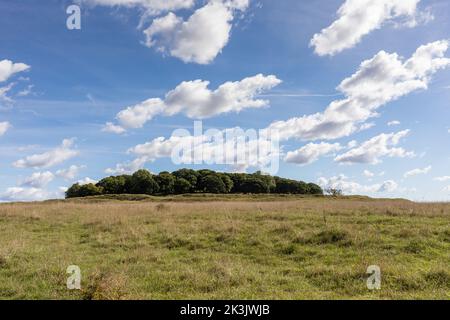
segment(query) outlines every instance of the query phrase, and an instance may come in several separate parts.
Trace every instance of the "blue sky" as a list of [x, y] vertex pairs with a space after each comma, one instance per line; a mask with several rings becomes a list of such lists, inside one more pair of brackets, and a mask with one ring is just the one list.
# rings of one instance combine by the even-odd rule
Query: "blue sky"
[[[138, 0], [91, 0], [71, 1], [3, 0], [0, 4], [0, 165], [0, 201], [33, 200], [61, 197], [63, 189], [78, 181], [98, 180], [106, 175], [143, 167], [155, 172], [180, 169], [166, 153], [174, 130], [181, 128], [192, 130], [195, 120], [202, 120], [205, 128], [281, 129], [280, 176], [305, 180], [343, 189], [347, 193], [366, 194], [377, 197], [402, 197], [417, 200], [450, 201], [450, 131], [450, 50], [447, 42], [450, 38], [450, 3], [442, 0], [358, 0], [279, 1], [261, 0], [166, 1]], [[66, 8], [74, 3], [81, 7], [81, 30], [68, 30]], [[188, 167], [234, 170], [228, 166], [202, 164]], [[145, 153], [126, 152], [147, 142]], [[249, 165], [248, 172], [258, 170]], [[233, 86], [222, 85], [233, 81]]]

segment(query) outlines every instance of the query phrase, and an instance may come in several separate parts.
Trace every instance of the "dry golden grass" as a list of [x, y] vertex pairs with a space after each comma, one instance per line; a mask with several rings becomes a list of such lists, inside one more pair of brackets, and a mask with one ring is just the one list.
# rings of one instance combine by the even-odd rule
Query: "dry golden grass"
[[[298, 198], [293, 197], [281, 200], [246, 199], [234, 200], [216, 198], [212, 201], [157, 201], [131, 202], [84, 200], [0, 205], [0, 298], [7, 299], [230, 299], [415, 299], [448, 299], [450, 295], [450, 204], [419, 204], [401, 200]], [[366, 270], [369, 265], [379, 265], [383, 273], [383, 286], [381, 291], [369, 291], [366, 286]], [[82, 271], [82, 291], [71, 291], [66, 288], [66, 268], [70, 265], [79, 265]]]

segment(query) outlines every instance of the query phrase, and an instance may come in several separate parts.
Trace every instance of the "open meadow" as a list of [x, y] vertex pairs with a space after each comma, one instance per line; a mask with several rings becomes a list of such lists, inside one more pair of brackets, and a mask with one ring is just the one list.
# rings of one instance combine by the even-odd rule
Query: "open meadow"
[[[403, 200], [377, 200], [359, 197], [337, 199], [317, 197], [249, 197], [191, 196], [166, 198], [137, 197], [136, 201], [122, 201], [96, 198], [34, 203], [0, 204], [0, 299], [450, 299], [450, 204], [418, 204]], [[366, 269], [372, 265], [380, 266], [382, 273], [382, 290], [368, 290]], [[82, 275], [81, 290], [68, 290], [66, 268], [71, 265], [79, 265]]]

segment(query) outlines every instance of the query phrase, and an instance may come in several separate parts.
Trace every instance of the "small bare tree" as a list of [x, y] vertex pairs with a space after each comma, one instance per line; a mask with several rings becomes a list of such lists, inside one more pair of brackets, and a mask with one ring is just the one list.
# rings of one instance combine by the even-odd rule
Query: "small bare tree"
[[340, 189], [332, 188], [328, 188], [325, 190], [326, 194], [327, 194], [334, 197], [339, 197], [343, 196], [343, 191]]

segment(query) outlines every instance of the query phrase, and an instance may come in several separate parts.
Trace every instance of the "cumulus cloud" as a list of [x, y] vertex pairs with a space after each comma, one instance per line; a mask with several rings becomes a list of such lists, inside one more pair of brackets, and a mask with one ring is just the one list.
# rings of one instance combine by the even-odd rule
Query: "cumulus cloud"
[[173, 90], [167, 93], [164, 100], [157, 98], [149, 99], [134, 106], [130, 106], [117, 114], [118, 126], [109, 122], [103, 130], [118, 133], [122, 133], [127, 129], [143, 127], [145, 123], [149, 121], [158, 115], [172, 116], [180, 113], [185, 115], [190, 118], [200, 119], [209, 118], [220, 114], [232, 112], [239, 112], [245, 109], [252, 108], [262, 108], [269, 104], [268, 100], [254, 99], [257, 95], [282, 83], [276, 76], [272, 75], [266, 76], [261, 74], [235, 82], [227, 82], [221, 85], [215, 90], [210, 90], [208, 81], [199, 80], [183, 82]]
[[5, 193], [0, 194], [0, 199], [3, 201], [39, 201], [48, 199], [52, 195], [45, 190], [38, 188], [31, 188], [13, 187], [7, 189]]
[[390, 193], [396, 191], [398, 188], [398, 184], [392, 180], [388, 180], [384, 182], [379, 184], [367, 185], [363, 185], [357, 182], [352, 181], [346, 176], [341, 174], [337, 176], [329, 178], [322, 177], [318, 179], [318, 184], [325, 189], [333, 189], [342, 190], [344, 194], [362, 194], [385, 193]]
[[11, 127], [10, 123], [8, 122], [0, 122], [0, 137], [4, 135]]
[[31, 67], [23, 63], [13, 63], [12, 61], [8, 60], [1, 60], [0, 63], [0, 82], [2, 82], [6, 81], [12, 76], [17, 73], [21, 72], [26, 71]]
[[428, 20], [433, 17], [428, 13], [420, 14], [417, 9], [420, 0], [346, 0], [342, 6], [338, 9], [338, 19], [329, 26], [313, 36], [310, 45], [315, 48], [315, 53], [321, 56], [328, 55], [334, 55], [342, 51], [353, 47], [360, 42], [363, 37], [375, 30], [381, 28], [386, 22], [397, 22], [406, 19], [406, 23], [403, 24], [411, 27], [416, 25], [418, 20], [418, 16], [428, 15]]
[[340, 150], [343, 148], [339, 143], [331, 144], [322, 142], [321, 144], [310, 143], [301, 148], [297, 150], [292, 152], [288, 152], [284, 160], [289, 163], [293, 163], [297, 164], [304, 165], [310, 164], [316, 161], [321, 157]]
[[168, 138], [160, 137], [146, 143], [138, 145], [128, 150], [128, 153], [136, 156], [135, 161], [119, 164], [114, 168], [110, 168], [105, 171], [110, 174], [120, 174], [133, 172], [141, 168], [148, 162], [152, 162], [158, 159], [167, 158], [171, 158], [174, 164], [178, 165], [209, 164], [224, 165], [242, 170], [249, 168], [257, 168], [265, 172], [272, 172], [278, 170], [280, 151], [276, 137], [270, 136], [257, 136], [256, 132], [248, 131], [247, 132], [239, 128], [232, 128], [221, 131], [216, 130], [197, 136], [191, 136], [186, 130], [185, 134], [175, 134]]
[[399, 144], [401, 140], [409, 134], [409, 130], [405, 130], [400, 132], [388, 134], [383, 133], [363, 143], [358, 147], [352, 149], [336, 157], [335, 161], [340, 163], [349, 164], [362, 163], [377, 164], [381, 162], [381, 158], [386, 157], [400, 157], [398, 158], [412, 157], [416, 154], [409, 152], [402, 148], [394, 147]]
[[29, 156], [24, 159], [19, 160], [13, 163], [14, 166], [18, 168], [48, 168], [62, 163], [78, 155], [80, 153], [72, 148], [74, 144], [74, 139], [65, 139], [60, 146], [54, 149], [44, 153]]
[[153, 117], [163, 112], [164, 106], [164, 102], [160, 99], [156, 98], [154, 99], [149, 99], [134, 106], [131, 106], [119, 112], [116, 117], [120, 125], [113, 125], [115, 130], [112, 130], [112, 127], [107, 125], [104, 130], [108, 128], [110, 132], [123, 133], [127, 130], [125, 128], [129, 129], [134, 128], [142, 128], [146, 122], [150, 121]]
[[338, 86], [338, 90], [345, 94], [346, 98], [333, 101], [324, 112], [291, 119], [286, 121], [279, 121], [271, 124], [270, 129], [278, 130], [282, 139], [294, 138], [304, 140], [335, 139], [347, 136], [361, 129], [358, 125], [379, 114], [375, 111], [386, 104], [419, 89], [427, 89], [432, 75], [439, 70], [450, 66], [450, 59], [443, 57], [450, 44], [446, 41], [437, 41], [418, 48], [411, 58], [405, 61], [396, 53], [391, 54], [381, 51], [371, 59], [363, 62], [357, 72], [345, 80]]
[[84, 166], [79, 166], [73, 165], [66, 169], [63, 169], [56, 171], [56, 176], [57, 176], [66, 180], [74, 180], [78, 175], [80, 170], [86, 167]]
[[52, 181], [53, 181], [55, 176], [52, 172], [47, 171], [45, 172], [38, 172], [34, 173], [29, 177], [26, 178], [21, 184], [21, 186], [25, 186], [35, 188], [42, 188], [46, 186]]
[[404, 174], [404, 178], [408, 178], [419, 175], [427, 174], [431, 171], [432, 167], [433, 166], [429, 166], [425, 168], [420, 168], [414, 169], [409, 171]]
[[187, 21], [171, 12], [166, 16], [155, 19], [149, 27], [144, 32], [146, 36], [146, 45], [164, 53], [180, 59], [187, 63], [210, 64], [227, 44], [230, 36], [233, 21], [237, 12], [246, 10], [249, 4], [249, 0], [212, 0], [203, 7], [198, 9]]
[[111, 122], [107, 122], [103, 128], [102, 131], [103, 132], [113, 133], [118, 134], [122, 134], [126, 132], [126, 128], [125, 130], [123, 127], [116, 125], [115, 125]]
[[386, 192], [389, 193], [396, 191], [398, 189], [398, 185], [395, 181], [391, 180], [388, 180], [381, 184], [382, 185], [378, 188], [377, 192], [386, 193]]

